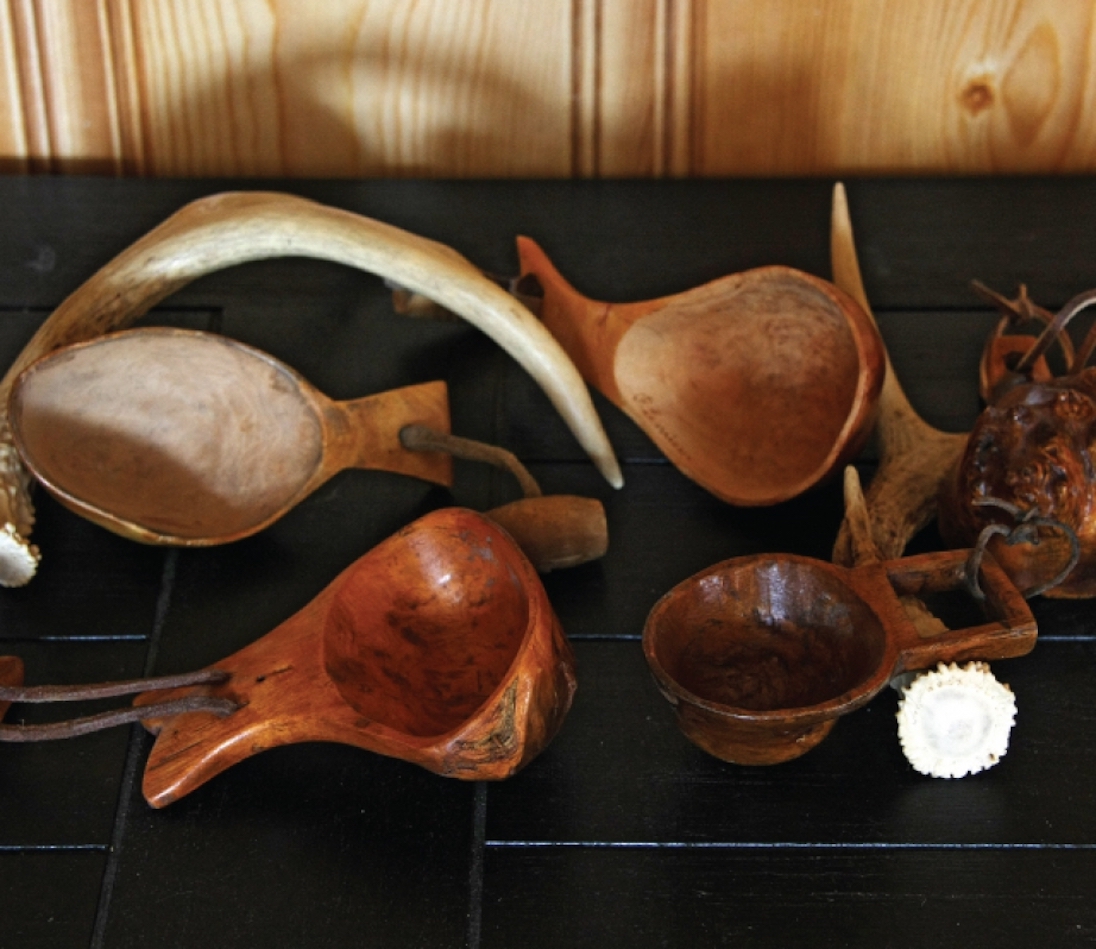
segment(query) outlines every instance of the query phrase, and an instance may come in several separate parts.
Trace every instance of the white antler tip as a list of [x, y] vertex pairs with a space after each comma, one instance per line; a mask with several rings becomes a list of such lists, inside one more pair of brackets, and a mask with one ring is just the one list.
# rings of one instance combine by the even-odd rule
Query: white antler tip
[[20, 536], [13, 525], [9, 523], [0, 527], [0, 585], [7, 587], [18, 587], [26, 585], [34, 576], [40, 559], [38, 548], [29, 544]]
[[947, 665], [941, 663], [936, 670], [922, 674], [904, 689], [897, 716], [899, 737], [904, 753], [916, 771], [935, 777], [958, 778], [984, 770], [996, 764], [1007, 752], [1009, 737], [1016, 715], [1015, 697], [1007, 686], [997, 681], [985, 663], [973, 662], [961, 668], [954, 663]]

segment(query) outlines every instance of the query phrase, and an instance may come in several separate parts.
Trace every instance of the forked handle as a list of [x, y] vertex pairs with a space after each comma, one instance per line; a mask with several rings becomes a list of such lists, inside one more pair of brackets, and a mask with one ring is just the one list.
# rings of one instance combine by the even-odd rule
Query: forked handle
[[339, 587], [341, 576], [296, 614], [234, 654], [208, 668], [229, 674], [222, 683], [139, 695], [133, 704], [140, 706], [199, 695], [233, 702], [237, 709], [228, 715], [194, 714], [145, 717], [142, 725], [157, 737], [146, 762], [142, 788], [146, 801], [155, 809], [174, 802], [242, 760], [274, 747], [304, 741], [338, 741], [380, 751], [358, 716], [343, 701], [323, 666], [323, 633], [330, 604]]
[[[1016, 657], [1030, 652], [1037, 639], [1037, 625], [1026, 600], [1005, 572], [990, 555], [985, 554], [979, 566], [979, 579], [984, 598], [982, 602], [988, 622], [956, 630], [948, 630], [933, 638], [923, 640], [911, 627], [898, 643], [899, 657], [895, 674], [929, 668], [939, 662], [953, 662], [980, 659], [990, 660]], [[967, 589], [967, 566], [970, 550], [951, 550], [925, 554], [888, 562], [884, 566], [890, 583], [899, 596], [917, 596]]]

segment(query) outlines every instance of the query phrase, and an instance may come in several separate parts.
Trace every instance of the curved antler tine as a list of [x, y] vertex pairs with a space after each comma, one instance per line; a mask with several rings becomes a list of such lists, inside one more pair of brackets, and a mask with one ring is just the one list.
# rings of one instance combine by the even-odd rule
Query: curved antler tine
[[[880, 458], [879, 468], [865, 495], [873, 540], [883, 560], [900, 557], [908, 541], [935, 517], [939, 486], [963, 449], [967, 435], [958, 433], [944, 433], [927, 424], [917, 415], [897, 379], [888, 355], [876, 429]], [[868, 314], [872, 313], [862, 281], [844, 186], [839, 182], [834, 186], [831, 225], [831, 262], [834, 283], [859, 302]], [[833, 557], [835, 562], [850, 564], [854, 562], [855, 552], [851, 528], [846, 517], [835, 542]]]
[[846, 191], [842, 182], [836, 182], [833, 189], [831, 213], [830, 250], [833, 282], [857, 301], [869, 316], [874, 317], [864, 288], [851, 224]]
[[[622, 483], [620, 469], [586, 387], [573, 363], [543, 325], [524, 307], [452, 248], [371, 219], [283, 193], [239, 192], [209, 196], [184, 207], [112, 260], [69, 296], [40, 327], [0, 383], [0, 525], [0, 585], [21, 585], [33, 576], [37, 556], [26, 540], [33, 524], [33, 510], [27, 490], [29, 479], [11, 443], [6, 411], [7, 397], [15, 377], [35, 359], [63, 345], [89, 339], [128, 325], [161, 300], [199, 276], [246, 261], [285, 256], [317, 257], [372, 272], [437, 301], [489, 335], [536, 379], [607, 480], [618, 488]], [[4, 557], [7, 539], [14, 548], [13, 557]]]
[[859, 474], [855, 467], [850, 465], [845, 468], [843, 485], [845, 510], [844, 525], [848, 531], [851, 556], [851, 566], [881, 560], [879, 550], [872, 535], [872, 528]]

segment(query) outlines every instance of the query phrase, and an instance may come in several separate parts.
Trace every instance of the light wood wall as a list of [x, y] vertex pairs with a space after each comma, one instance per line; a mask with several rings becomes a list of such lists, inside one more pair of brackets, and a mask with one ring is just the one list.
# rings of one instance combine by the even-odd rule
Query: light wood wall
[[1096, 2], [1080, 0], [0, 0], [0, 170], [170, 175], [403, 176], [673, 176], [892, 173], [970, 173], [1096, 171]]

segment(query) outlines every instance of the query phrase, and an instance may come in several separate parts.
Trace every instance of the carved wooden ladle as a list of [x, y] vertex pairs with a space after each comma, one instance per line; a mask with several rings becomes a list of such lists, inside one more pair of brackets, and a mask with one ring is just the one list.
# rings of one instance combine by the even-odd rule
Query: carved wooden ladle
[[[948, 662], [1021, 656], [1034, 648], [1037, 627], [1026, 602], [997, 563], [980, 553], [974, 564], [969, 549], [883, 561], [866, 559], [852, 568], [790, 554], [766, 554], [731, 559], [694, 575], [663, 596], [651, 611], [642, 634], [645, 655], [661, 691], [675, 708], [680, 729], [698, 746], [723, 760], [750, 765], [775, 764], [796, 758], [817, 745], [830, 732], [839, 717], [867, 703], [898, 675]], [[903, 600], [968, 588], [989, 615], [986, 623], [925, 638]]]
[[340, 403], [328, 399], [287, 366], [260, 351], [219, 335], [158, 327], [125, 331], [55, 351], [32, 365], [14, 382], [9, 409], [13, 438], [23, 460], [36, 478], [68, 507], [115, 532], [144, 542], [191, 546], [225, 543], [260, 531], [342, 469], [356, 467], [398, 472], [447, 486], [452, 484], [452, 459], [443, 453], [407, 451], [399, 442], [399, 430], [414, 423], [448, 431], [449, 415], [445, 383], [431, 382]]
[[[357, 560], [302, 610], [247, 647], [188, 678], [201, 684], [144, 693], [125, 714], [125, 720], [141, 720], [157, 737], [146, 765], [142, 792], [153, 807], [168, 805], [241, 760], [273, 747], [308, 741], [341, 742], [408, 761], [443, 775], [471, 781], [508, 778], [541, 751], [558, 730], [570, 706], [575, 684], [573, 655], [534, 568], [504, 531], [484, 516], [465, 509], [446, 508], [420, 518]], [[19, 741], [61, 737], [56, 726], [0, 726], [0, 740]], [[129, 682], [97, 687], [99, 696], [136, 691]], [[34, 689], [12, 693], [18, 701], [34, 700]], [[78, 731], [96, 726], [91, 718], [77, 721]]]
[[534, 277], [543, 296], [540, 318], [567, 351], [586, 380], [632, 418], [681, 471], [721, 499], [737, 505], [769, 505], [797, 496], [839, 469], [860, 450], [874, 419], [876, 400], [883, 381], [884, 351], [874, 324], [855, 300], [828, 282], [788, 267], [770, 266], [734, 274], [680, 294], [626, 305], [596, 301], [579, 294], [559, 273], [532, 239], [518, 238], [523, 287]]
[[485, 332], [534, 376], [606, 478], [618, 488], [622, 482], [619, 466], [581, 378], [561, 347], [529, 311], [451, 248], [372, 219], [285, 194], [249, 192], [214, 195], [188, 204], [112, 260], [77, 289], [45, 321], [0, 381], [0, 585], [26, 584], [35, 572], [39, 552], [28, 542], [35, 515], [28, 491], [29, 477], [11, 443], [6, 416], [8, 392], [16, 377], [35, 360], [58, 347], [93, 338], [128, 325], [176, 290], [202, 275], [247, 261], [286, 256], [312, 257], [330, 260], [381, 275], [441, 303]]
[[522, 481], [526, 499], [500, 509], [498, 519], [526, 546], [542, 570], [603, 555], [606, 544], [604, 511], [596, 500], [576, 497], [541, 498], [539, 487], [509, 452], [450, 436], [446, 384], [426, 383], [346, 402], [332, 402], [284, 364], [258, 350], [217, 334], [157, 327], [124, 331], [56, 350], [30, 366], [14, 383], [9, 410], [13, 439], [28, 469], [66, 506], [118, 534], [147, 543], [200, 547], [237, 540], [267, 527], [340, 470], [350, 467], [378, 469], [414, 476], [446, 486], [452, 485], [451, 451], [506, 466]]

